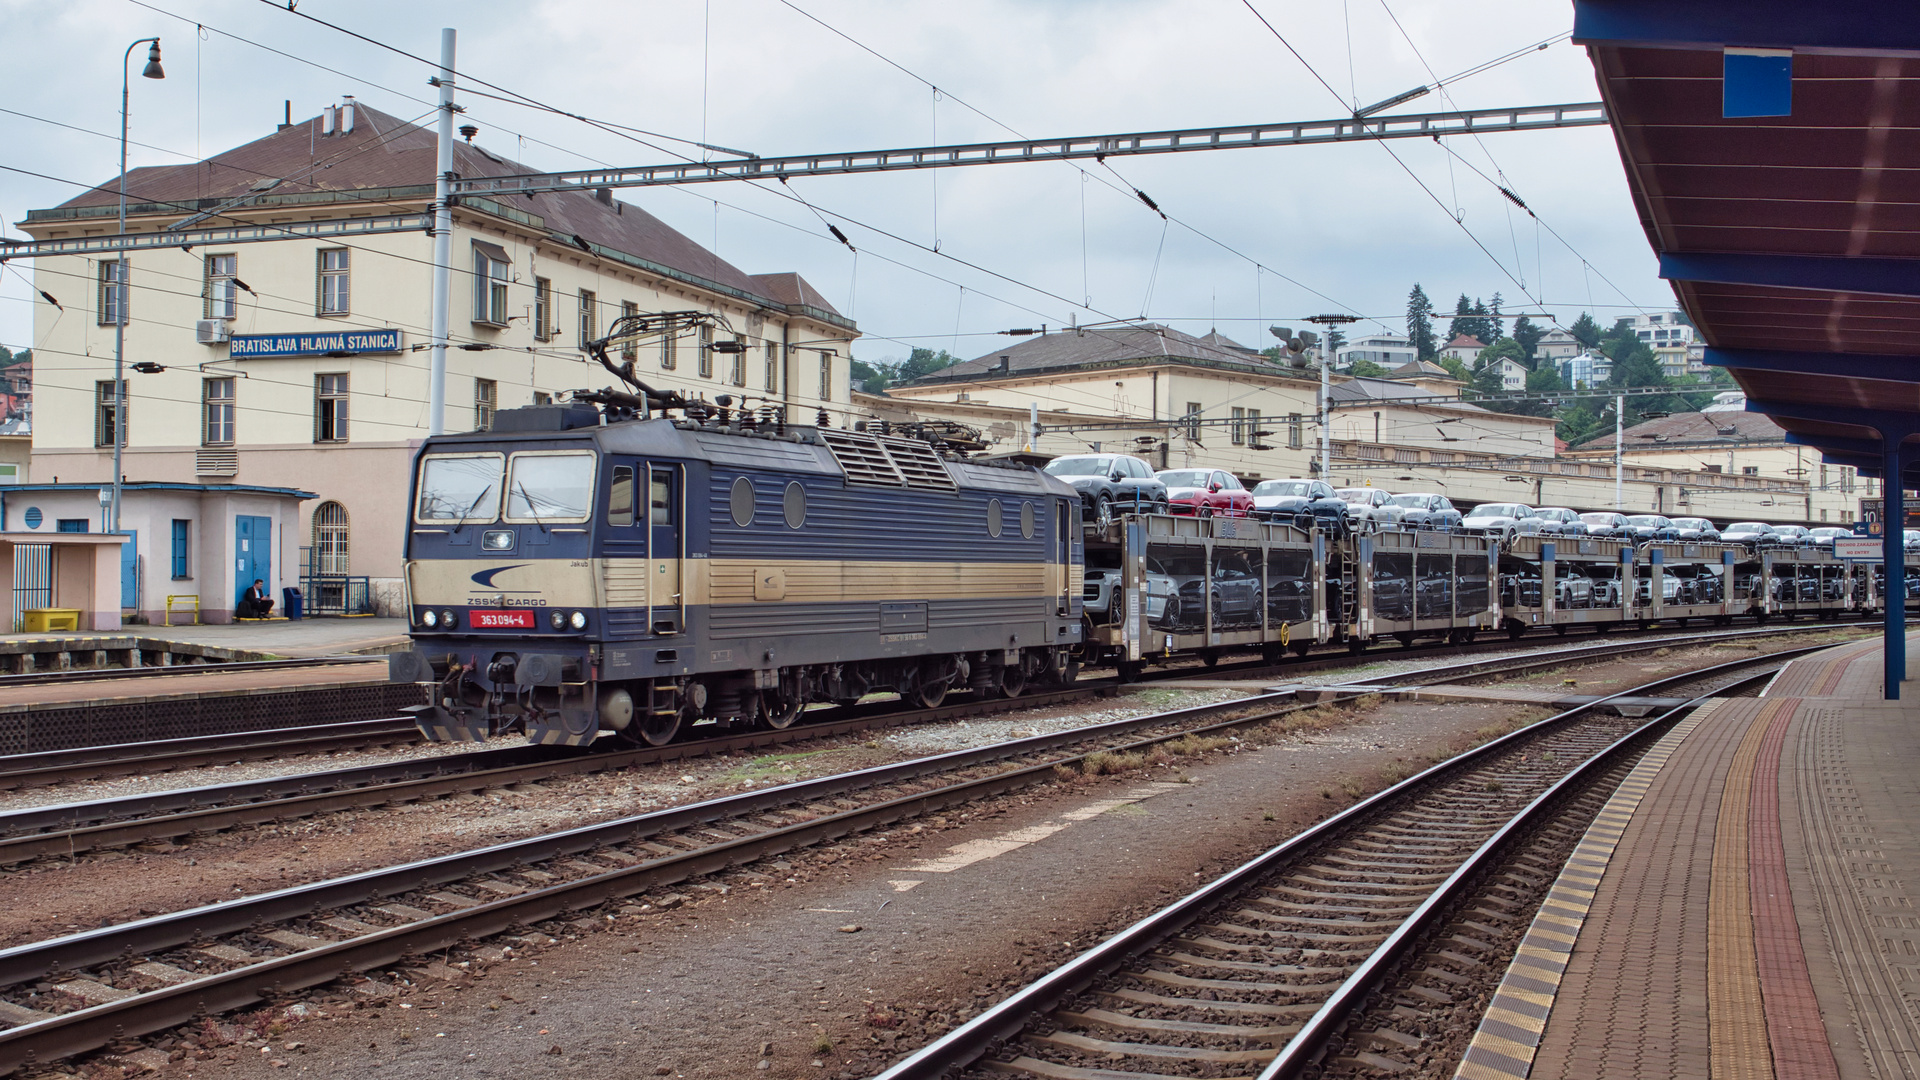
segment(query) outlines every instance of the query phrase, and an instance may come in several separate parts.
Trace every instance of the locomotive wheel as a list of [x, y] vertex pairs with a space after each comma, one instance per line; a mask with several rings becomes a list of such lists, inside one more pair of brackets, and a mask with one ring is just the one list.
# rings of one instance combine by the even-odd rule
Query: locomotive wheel
[[1064, 685], [1071, 685], [1077, 680], [1081, 665], [1081, 660], [1069, 657], [1063, 665], [1058, 674], [1058, 681]]
[[804, 710], [805, 703], [799, 696], [788, 697], [771, 690], [761, 690], [760, 695], [760, 705], [763, 718], [767, 726], [776, 730], [784, 730], [793, 724]]
[[1017, 698], [1026, 689], [1028, 678], [1027, 673], [1023, 664], [1002, 665], [997, 682], [1000, 696], [1006, 698]]
[[930, 709], [939, 706], [946, 695], [949, 684], [945, 679], [933, 683], [919, 682], [909, 699], [921, 707]]
[[639, 737], [644, 743], [651, 746], [663, 746], [671, 742], [684, 725], [690, 725], [693, 719], [691, 707], [673, 713], [663, 714], [648, 713], [636, 718]]

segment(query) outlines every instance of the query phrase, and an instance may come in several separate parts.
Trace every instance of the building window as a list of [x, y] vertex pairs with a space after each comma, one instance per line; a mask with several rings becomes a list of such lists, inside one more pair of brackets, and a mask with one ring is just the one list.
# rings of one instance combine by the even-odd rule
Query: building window
[[191, 521], [186, 519], [172, 519], [170, 540], [171, 560], [171, 576], [173, 580], [186, 580], [190, 578], [188, 554]]
[[102, 261], [99, 265], [99, 295], [98, 308], [100, 325], [113, 325], [126, 322], [127, 316], [127, 277], [124, 263], [120, 261]]
[[736, 386], [744, 387], [746, 381], [745, 376], [745, 370], [747, 346], [744, 337], [736, 335], [734, 341], [737, 351], [730, 354], [731, 365], [730, 382]]
[[[621, 350], [621, 357], [625, 360], [637, 360], [637, 345], [634, 338], [630, 334], [623, 342]], [[630, 317], [638, 315], [638, 305], [633, 302], [623, 302], [621, 306], [621, 317], [623, 321]]]
[[1840, 483], [1842, 492], [1851, 494], [1855, 489], [1856, 472], [1854, 467], [1842, 467]]
[[1749, 476], [1757, 476], [1759, 473], [1759, 468], [1756, 466], [1745, 466], [1741, 468], [1742, 475]]
[[779, 389], [779, 346], [770, 342], [765, 347], [765, 389], [770, 393], [777, 393]]
[[832, 400], [833, 368], [834, 353], [830, 351], [824, 351], [820, 354], [819, 387], [819, 400], [828, 401]]
[[56, 531], [60, 533], [86, 533], [90, 531], [90, 521], [84, 517], [77, 519], [58, 519], [56, 525]]
[[323, 249], [318, 252], [318, 313], [323, 316], [344, 315], [349, 313], [349, 250], [344, 248]]
[[345, 442], [348, 438], [348, 399], [349, 377], [346, 373], [316, 375], [315, 425], [314, 442]]
[[[1304, 437], [1302, 415], [1298, 413], [1290, 413], [1288, 419], [1288, 447], [1294, 449], [1299, 449], [1303, 447]], [[1378, 441], [1377, 420], [1378, 414], [1376, 414], [1376, 442]]]
[[711, 328], [703, 325], [699, 327], [697, 343], [698, 355], [697, 367], [699, 376], [703, 378], [711, 378], [713, 374], [713, 366], [711, 345], [713, 341]]
[[237, 256], [230, 254], [207, 256], [205, 260], [206, 281], [203, 318], [231, 320], [237, 317]]
[[97, 400], [96, 417], [95, 446], [109, 447], [115, 445], [117, 429], [116, 418], [120, 410], [115, 399], [115, 383], [112, 379], [96, 382], [96, 396]]
[[1239, 407], [1233, 407], [1230, 411], [1230, 440], [1233, 445], [1245, 445], [1246, 439], [1246, 409]]
[[535, 339], [539, 341], [550, 341], [555, 335], [556, 328], [553, 324], [553, 316], [551, 284], [550, 279], [535, 277], [535, 298], [533, 316], [533, 329]]
[[597, 337], [596, 318], [596, 297], [594, 291], [583, 289], [579, 291], [578, 348], [585, 349], [588, 343]]
[[551, 392], [539, 391], [535, 390], [532, 395], [533, 404], [538, 405], [549, 405], [553, 403], [553, 398]]
[[1186, 424], [1187, 438], [1197, 441], [1201, 438], [1201, 430], [1200, 419], [1203, 411], [1200, 403], [1188, 402], [1184, 419]]
[[203, 380], [203, 445], [212, 446], [232, 445], [235, 441], [235, 379], [229, 378], [211, 378]]
[[330, 575], [343, 575], [349, 573], [349, 524], [348, 513], [340, 503], [329, 501], [316, 508], [313, 519], [312, 562], [315, 572]]
[[1259, 409], [1246, 409], [1247, 430], [1249, 445], [1258, 446], [1263, 433], [1259, 430], [1261, 414]]
[[497, 404], [497, 381], [488, 379], [475, 379], [475, 404], [476, 418], [475, 431], [490, 431], [493, 425]]
[[677, 336], [670, 334], [662, 338], [661, 342], [660, 365], [662, 370], [674, 370], [677, 366]]
[[489, 244], [485, 249], [475, 243], [475, 301], [473, 322], [505, 328], [509, 322], [507, 303], [510, 266], [503, 250]]

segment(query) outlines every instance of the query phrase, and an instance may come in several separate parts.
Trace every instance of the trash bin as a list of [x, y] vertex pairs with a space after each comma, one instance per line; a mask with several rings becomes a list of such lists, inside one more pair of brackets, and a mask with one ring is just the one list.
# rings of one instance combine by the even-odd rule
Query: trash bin
[[303, 618], [303, 611], [304, 603], [301, 591], [294, 587], [284, 587], [283, 592], [283, 614], [290, 620], [298, 620]]

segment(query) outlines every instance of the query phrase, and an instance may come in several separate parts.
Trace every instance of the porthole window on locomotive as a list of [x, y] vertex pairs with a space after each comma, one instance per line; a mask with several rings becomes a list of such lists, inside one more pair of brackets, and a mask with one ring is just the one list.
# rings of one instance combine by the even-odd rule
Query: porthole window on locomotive
[[1003, 508], [999, 499], [992, 499], [988, 502], [986, 517], [987, 527], [990, 537], [999, 538], [1003, 531]]
[[755, 490], [749, 477], [741, 476], [736, 478], [732, 485], [730, 495], [730, 507], [732, 520], [738, 526], [744, 528], [752, 523], [755, 513]]
[[799, 529], [804, 525], [807, 513], [807, 500], [805, 490], [798, 481], [790, 481], [784, 490], [783, 505], [785, 521], [790, 529]]
[[1030, 539], [1034, 536], [1035, 524], [1035, 511], [1033, 503], [1028, 501], [1022, 503], [1021, 512], [1021, 531], [1024, 538]]

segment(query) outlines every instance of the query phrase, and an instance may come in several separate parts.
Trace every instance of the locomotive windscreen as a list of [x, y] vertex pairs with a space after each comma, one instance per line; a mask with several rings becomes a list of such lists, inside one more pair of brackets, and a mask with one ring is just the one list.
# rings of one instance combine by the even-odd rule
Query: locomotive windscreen
[[429, 455], [421, 466], [416, 516], [420, 522], [493, 522], [499, 511], [503, 458], [499, 453]]

